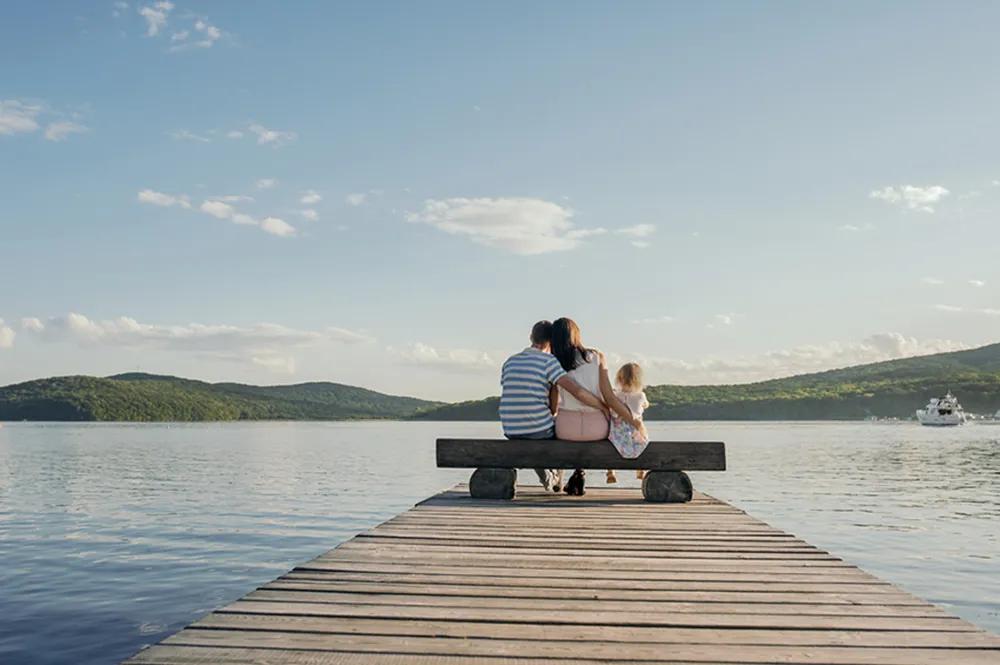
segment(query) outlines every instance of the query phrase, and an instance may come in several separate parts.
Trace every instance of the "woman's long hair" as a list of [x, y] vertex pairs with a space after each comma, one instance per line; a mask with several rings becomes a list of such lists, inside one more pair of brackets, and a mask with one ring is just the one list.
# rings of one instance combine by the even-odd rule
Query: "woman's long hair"
[[571, 319], [564, 317], [553, 322], [551, 346], [552, 354], [557, 358], [564, 370], [568, 372], [589, 361], [591, 351], [582, 345], [580, 329], [576, 322]]

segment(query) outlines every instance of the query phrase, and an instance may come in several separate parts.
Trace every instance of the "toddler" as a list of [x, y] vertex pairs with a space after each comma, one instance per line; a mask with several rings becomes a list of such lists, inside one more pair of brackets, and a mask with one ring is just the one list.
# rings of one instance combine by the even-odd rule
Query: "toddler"
[[[615, 394], [630, 410], [635, 418], [640, 421], [640, 427], [636, 428], [613, 414], [610, 429], [609, 439], [624, 459], [634, 459], [642, 453], [649, 441], [647, 432], [642, 420], [642, 414], [649, 404], [644, 391], [642, 368], [636, 363], [627, 363], [618, 370], [615, 377], [617, 388]], [[614, 470], [607, 470], [607, 483], [616, 483], [617, 479]], [[644, 472], [638, 469], [636, 475], [639, 479], [643, 478]]]

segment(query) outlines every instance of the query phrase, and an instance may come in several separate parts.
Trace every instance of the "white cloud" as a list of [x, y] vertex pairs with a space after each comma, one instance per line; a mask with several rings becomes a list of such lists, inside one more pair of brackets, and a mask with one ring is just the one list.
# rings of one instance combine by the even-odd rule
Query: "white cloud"
[[670, 323], [676, 320], [671, 316], [664, 315], [662, 316], [645, 318], [635, 319], [631, 321], [632, 324], [639, 325], [659, 324]]
[[616, 230], [615, 233], [621, 234], [635, 238], [644, 238], [653, 234], [657, 228], [652, 224], [638, 224], [633, 226], [621, 228]]
[[208, 137], [198, 134], [186, 129], [179, 129], [169, 132], [169, 134], [174, 140], [185, 141], [191, 141], [205, 143], [209, 143], [213, 140]]
[[870, 198], [878, 199], [894, 205], [899, 205], [907, 209], [929, 213], [934, 213], [934, 206], [951, 193], [945, 187], [938, 185], [926, 187], [920, 187], [909, 185], [889, 186], [870, 192]]
[[[717, 314], [713, 317], [716, 324], [723, 326], [732, 326], [735, 322], [738, 315], [731, 313], [720, 313], [722, 314]], [[709, 327], [712, 327], [711, 323]]]
[[257, 143], [261, 145], [271, 145], [274, 147], [279, 147], [296, 139], [297, 135], [293, 132], [268, 129], [259, 124], [252, 124], [248, 126], [249, 131], [257, 136]]
[[38, 130], [39, 124], [37, 119], [42, 110], [41, 105], [28, 104], [18, 100], [11, 99], [9, 100], [0, 100], [0, 135], [11, 135], [19, 133], [30, 133]]
[[317, 211], [313, 209], [304, 209], [299, 211], [299, 214], [305, 219], [309, 221], [318, 221], [319, 215]]
[[277, 180], [272, 178], [262, 178], [257, 180], [255, 184], [258, 189], [268, 189], [272, 188], [277, 184]]
[[205, 200], [200, 207], [201, 211], [220, 219], [230, 219], [236, 212], [233, 206], [222, 201], [216, 200]]
[[276, 373], [291, 375], [295, 373], [296, 367], [295, 358], [291, 356], [263, 354], [251, 356], [251, 361], [254, 365], [259, 366]]
[[785, 350], [774, 351], [758, 355], [725, 359], [711, 357], [693, 361], [632, 355], [627, 359], [634, 359], [644, 366], [651, 381], [656, 383], [701, 384], [742, 383], [871, 363], [907, 357], [960, 350], [970, 348], [966, 344], [950, 340], [918, 340], [894, 331], [873, 335], [859, 342], [846, 343], [840, 342], [798, 346]]
[[234, 212], [230, 219], [233, 223], [241, 225], [258, 225], [258, 221], [251, 216], [243, 213]]
[[572, 224], [573, 211], [552, 202], [531, 198], [452, 198], [441, 200], [427, 200], [420, 212], [408, 214], [406, 218], [410, 222], [427, 224], [448, 233], [464, 236], [477, 243], [523, 255], [532, 255], [574, 249], [585, 237], [606, 233], [605, 228], [578, 229]]
[[79, 313], [70, 313], [64, 316], [52, 317], [43, 322], [38, 319], [25, 319], [33, 322], [30, 327], [22, 325], [22, 329], [41, 341], [48, 342], [69, 342], [87, 346], [96, 345], [124, 348], [155, 348], [175, 351], [212, 353], [249, 352], [262, 357], [296, 348], [325, 343], [352, 344], [373, 341], [369, 336], [338, 328], [321, 331], [300, 330], [272, 323], [262, 323], [246, 326], [194, 323], [171, 325], [142, 323], [130, 317], [121, 317], [105, 320], [93, 320]]
[[12, 328], [5, 324], [3, 319], [0, 319], [0, 349], [8, 349], [13, 347], [16, 333]]
[[70, 121], [57, 121], [49, 124], [46, 128], [43, 136], [50, 141], [61, 141], [73, 134], [89, 132], [89, 128], [76, 122]]
[[860, 226], [852, 224], [845, 224], [838, 227], [838, 230], [845, 232], [855, 233], [865, 231], [869, 231], [875, 229], [874, 225], [867, 223], [866, 225]]
[[646, 241], [634, 240], [629, 244], [637, 248], [644, 249], [650, 247], [650, 243]]
[[322, 196], [314, 190], [306, 190], [300, 199], [300, 202], [305, 205], [311, 205], [319, 202], [322, 200]]
[[368, 195], [367, 193], [351, 193], [346, 196], [345, 200], [347, 204], [355, 207], [363, 205], [366, 202]]
[[977, 288], [981, 288], [985, 286], [986, 282], [982, 280], [976, 279], [968, 279], [968, 284], [972, 286]]
[[921, 278], [921, 282], [928, 285], [942, 285], [946, 282], [938, 278], [928, 276], [924, 276], [926, 277]]
[[295, 235], [296, 229], [282, 219], [274, 217], [267, 217], [260, 222], [261, 229], [270, 234], [282, 237], [286, 237]]
[[79, 114], [56, 111], [39, 102], [26, 102], [15, 99], [0, 100], [0, 136], [33, 133], [39, 130], [43, 121], [48, 121], [43, 135], [45, 139], [56, 142], [64, 140], [71, 135], [91, 131], [88, 127], [74, 120], [60, 119], [66, 117], [77, 118]]
[[21, 327], [24, 331], [31, 332], [41, 332], [44, 328], [44, 324], [40, 319], [33, 317], [27, 317], [21, 319]]
[[497, 364], [486, 352], [462, 349], [448, 350], [439, 350], [423, 343], [417, 342], [401, 348], [387, 347], [387, 351], [392, 354], [404, 364], [433, 368], [447, 371], [462, 372], [472, 372], [495, 371]]
[[122, 12], [128, 8], [128, 3], [123, 0], [119, 0], [113, 3], [112, 17], [117, 17], [121, 16]]
[[226, 195], [224, 196], [213, 196], [212, 199], [229, 203], [249, 202], [253, 202], [255, 201], [254, 197], [246, 195]]
[[144, 189], [137, 193], [137, 201], [163, 207], [168, 207], [177, 206], [183, 208], [191, 208], [190, 201], [186, 195], [172, 195], [149, 189]]
[[230, 139], [240, 139], [244, 137], [244, 133], [239, 130], [232, 130], [226, 133], [226, 137]]
[[989, 316], [1000, 316], [1000, 309], [992, 308], [968, 308], [946, 304], [936, 304], [933, 308], [939, 311], [953, 313], [965, 313]]
[[200, 48], [211, 48], [222, 36], [222, 31], [204, 19], [199, 18], [193, 23], [192, 30], [184, 30], [173, 34], [171, 40], [175, 44], [168, 50], [176, 52]]
[[147, 26], [146, 34], [150, 37], [155, 37], [167, 24], [169, 14], [174, 8], [174, 4], [166, 0], [161, 0], [150, 5], [141, 7], [136, 11], [145, 19]]
[[358, 344], [372, 342], [376, 340], [370, 335], [360, 332], [338, 327], [329, 327], [324, 330], [324, 333], [329, 339], [346, 344]]

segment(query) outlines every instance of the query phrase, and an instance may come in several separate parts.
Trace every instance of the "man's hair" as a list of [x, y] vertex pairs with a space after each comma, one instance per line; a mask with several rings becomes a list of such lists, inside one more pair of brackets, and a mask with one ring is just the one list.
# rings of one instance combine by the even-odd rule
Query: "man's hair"
[[552, 338], [552, 332], [553, 324], [549, 321], [543, 320], [534, 324], [534, 325], [531, 331], [530, 339], [533, 345], [542, 345], [550, 343]]

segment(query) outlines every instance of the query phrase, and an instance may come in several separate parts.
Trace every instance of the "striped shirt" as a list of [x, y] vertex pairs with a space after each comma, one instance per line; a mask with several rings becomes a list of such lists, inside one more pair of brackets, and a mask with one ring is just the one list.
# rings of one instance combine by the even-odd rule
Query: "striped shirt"
[[554, 420], [549, 407], [549, 388], [566, 374], [557, 359], [548, 353], [529, 347], [508, 359], [502, 367], [501, 378], [502, 391], [499, 404], [499, 415], [505, 435], [512, 438], [542, 432], [554, 426]]

